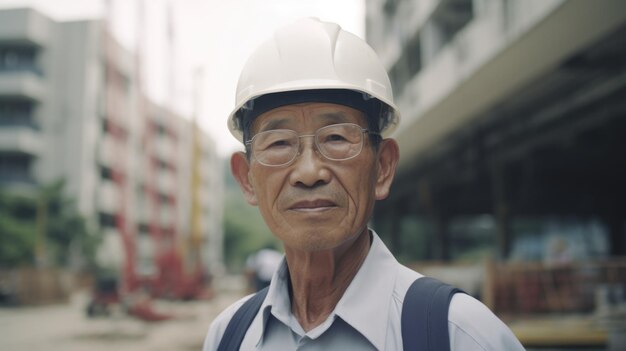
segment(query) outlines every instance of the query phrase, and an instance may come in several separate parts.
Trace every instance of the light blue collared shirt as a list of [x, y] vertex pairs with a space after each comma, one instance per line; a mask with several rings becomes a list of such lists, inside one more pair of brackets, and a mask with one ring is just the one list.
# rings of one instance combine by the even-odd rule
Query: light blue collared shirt
[[[412, 282], [422, 275], [398, 263], [375, 232], [371, 231], [373, 239], [368, 255], [334, 310], [323, 323], [308, 332], [304, 331], [291, 311], [290, 299], [288, 291], [288, 269], [284, 259], [272, 279], [267, 296], [246, 334], [240, 350], [324, 350], [402, 350], [401, 317], [402, 306], [405, 294]], [[449, 329], [451, 350], [512, 350], [524, 350], [509, 328], [479, 301], [466, 294], [455, 294], [451, 302], [449, 316]], [[228, 323], [236, 311], [250, 296], [246, 296], [224, 310], [211, 324], [204, 345], [204, 351], [216, 351]]]

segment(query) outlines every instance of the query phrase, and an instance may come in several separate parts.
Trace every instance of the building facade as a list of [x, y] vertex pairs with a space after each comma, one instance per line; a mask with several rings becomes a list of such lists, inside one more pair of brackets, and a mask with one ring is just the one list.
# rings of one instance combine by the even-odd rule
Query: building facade
[[[192, 245], [199, 250], [196, 260], [206, 274], [221, 270], [221, 167], [213, 141], [189, 119], [151, 101], [143, 94], [139, 81], [137, 57], [109, 35], [104, 22], [98, 20], [57, 22], [34, 10], [25, 8], [0, 10], [0, 185], [8, 189], [28, 191], [39, 185], [64, 178], [68, 195], [75, 199], [79, 211], [103, 238], [98, 257], [101, 265], [125, 272], [133, 271], [135, 279], [163, 274], [166, 267], [175, 257], [180, 268], [188, 265], [189, 257], [185, 256]], [[191, 244], [192, 221], [196, 221], [194, 238]], [[193, 169], [202, 170], [195, 173], [197, 180], [192, 182]]]
[[[511, 258], [519, 254], [518, 245], [528, 218], [571, 217], [586, 223], [597, 221], [604, 227], [609, 244], [603, 255], [624, 255], [624, 197], [626, 190], [623, 180], [625, 159], [612, 151], [625, 148], [619, 135], [624, 132], [622, 95], [625, 84], [625, 64], [626, 3], [609, 0], [591, 2], [575, 0], [367, 0], [366, 39], [381, 56], [393, 82], [394, 91], [402, 116], [400, 127], [394, 136], [400, 144], [401, 156], [397, 180], [389, 199], [376, 208], [376, 222], [390, 234], [388, 241], [398, 249], [426, 247], [421, 258], [448, 259], [457, 257], [467, 236], [459, 233], [487, 226], [494, 237], [483, 239], [497, 244], [492, 249], [496, 257]], [[419, 226], [428, 238], [421, 245], [407, 242]], [[468, 218], [474, 218], [474, 229], [467, 227]]]

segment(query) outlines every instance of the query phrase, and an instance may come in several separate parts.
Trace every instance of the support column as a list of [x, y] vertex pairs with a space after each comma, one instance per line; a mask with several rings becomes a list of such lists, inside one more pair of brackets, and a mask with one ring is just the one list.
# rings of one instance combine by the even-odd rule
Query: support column
[[401, 215], [398, 215], [398, 210], [396, 209], [397, 203], [393, 204], [392, 209], [386, 217], [389, 222], [389, 226], [386, 226], [390, 232], [389, 231], [390, 240], [389, 245], [390, 243], [390, 251], [397, 255], [400, 248], [400, 235], [399, 231], [400, 225]]
[[418, 192], [420, 195], [420, 203], [423, 207], [430, 218], [434, 221], [435, 227], [435, 239], [433, 245], [433, 253], [432, 257], [439, 260], [446, 261], [450, 259], [449, 251], [449, 216], [443, 208], [445, 206], [443, 201], [440, 197], [435, 199], [432, 183], [423, 177], [418, 183]]
[[607, 220], [609, 231], [610, 253], [611, 256], [626, 256], [626, 235], [624, 225], [624, 218], [618, 215], [614, 214]]
[[496, 222], [496, 236], [498, 243], [498, 258], [502, 260], [506, 259], [510, 252], [511, 241], [510, 220], [510, 208], [507, 200], [506, 187], [506, 181], [504, 171], [504, 167], [501, 162], [497, 161], [492, 164], [492, 170], [491, 174], [492, 178], [492, 187], [493, 209], [494, 215]]
[[436, 258], [443, 261], [450, 261], [450, 252], [449, 245], [450, 247], [449, 232], [449, 219], [447, 215], [442, 212], [438, 212], [435, 217], [436, 225], [436, 251], [435, 249]]

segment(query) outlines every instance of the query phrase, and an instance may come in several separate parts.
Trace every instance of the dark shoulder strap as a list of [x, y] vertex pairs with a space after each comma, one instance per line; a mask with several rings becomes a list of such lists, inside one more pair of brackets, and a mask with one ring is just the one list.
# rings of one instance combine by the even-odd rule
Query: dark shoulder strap
[[422, 277], [415, 280], [407, 291], [403, 304], [401, 319], [401, 327], [404, 351], [449, 351], [448, 314], [449, 305], [452, 297], [455, 293], [463, 291], [433, 278], [427, 277]]
[[244, 303], [236, 312], [228, 324], [218, 347], [217, 351], [235, 351], [239, 350], [241, 344], [246, 334], [249, 327], [259, 310], [268, 292], [268, 286], [258, 292]]

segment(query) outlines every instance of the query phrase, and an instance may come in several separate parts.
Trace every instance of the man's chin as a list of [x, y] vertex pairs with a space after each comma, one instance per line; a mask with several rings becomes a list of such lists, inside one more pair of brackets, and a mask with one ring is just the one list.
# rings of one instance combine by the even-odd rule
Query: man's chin
[[329, 250], [333, 250], [341, 246], [355, 238], [356, 236], [347, 229], [342, 230], [340, 226], [326, 223], [322, 223], [316, 222], [309, 225], [300, 225], [297, 231], [286, 240], [284, 241], [286, 245], [299, 250], [310, 252]]

